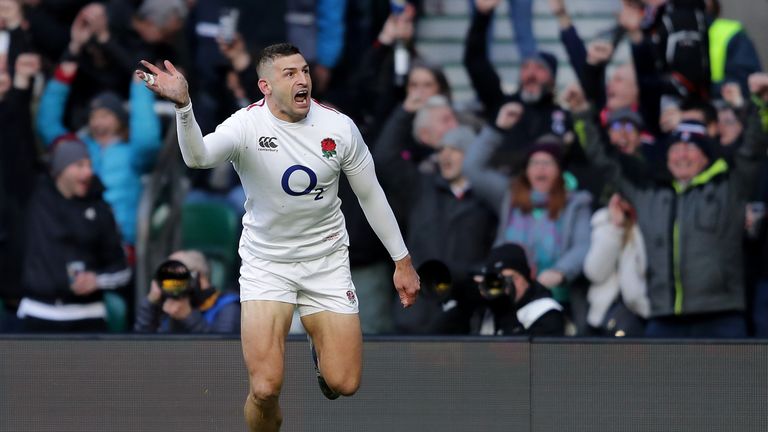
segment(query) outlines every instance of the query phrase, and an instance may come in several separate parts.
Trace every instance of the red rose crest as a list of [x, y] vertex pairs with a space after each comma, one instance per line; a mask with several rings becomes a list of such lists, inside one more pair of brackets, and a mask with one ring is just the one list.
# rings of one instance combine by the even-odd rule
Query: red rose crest
[[326, 138], [321, 141], [321, 146], [323, 157], [330, 158], [336, 155], [336, 145], [335, 141], [331, 138]]
[[355, 304], [356, 302], [356, 297], [354, 291], [350, 290], [349, 289], [346, 293], [348, 300], [350, 304]]

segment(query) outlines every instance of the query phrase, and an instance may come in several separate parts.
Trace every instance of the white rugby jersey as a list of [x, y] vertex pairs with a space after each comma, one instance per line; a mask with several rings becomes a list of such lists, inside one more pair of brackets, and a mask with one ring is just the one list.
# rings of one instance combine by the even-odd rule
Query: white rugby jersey
[[[294, 123], [283, 121], [273, 116], [264, 99], [236, 112], [203, 139], [207, 158], [214, 166], [217, 159], [223, 158], [232, 162], [242, 181], [246, 197], [243, 231], [240, 242], [240, 255], [244, 258], [252, 256], [279, 262], [291, 262], [315, 259], [326, 255], [349, 243], [338, 192], [339, 174], [343, 172], [351, 177], [372, 165], [372, 158], [356, 126], [350, 118], [313, 100], [306, 118]], [[194, 121], [190, 107], [187, 118], [183, 107], [179, 112], [180, 123]], [[406, 256], [405, 246], [400, 239], [404, 253], [390, 250], [390, 254]], [[191, 151], [182, 144], [182, 150]]]

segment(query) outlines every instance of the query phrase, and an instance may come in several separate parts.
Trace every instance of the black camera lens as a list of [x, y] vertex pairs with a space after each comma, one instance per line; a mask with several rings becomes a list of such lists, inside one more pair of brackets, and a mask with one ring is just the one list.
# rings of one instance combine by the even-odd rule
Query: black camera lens
[[177, 298], [182, 297], [187, 294], [190, 290], [192, 275], [188, 268], [181, 262], [174, 260], [169, 260], [162, 263], [156, 271], [155, 278], [164, 296], [168, 297]]
[[500, 297], [507, 294], [506, 290], [510, 282], [508, 278], [497, 272], [487, 272], [483, 274], [483, 280], [479, 285], [480, 290], [484, 293], [485, 297], [492, 299]]

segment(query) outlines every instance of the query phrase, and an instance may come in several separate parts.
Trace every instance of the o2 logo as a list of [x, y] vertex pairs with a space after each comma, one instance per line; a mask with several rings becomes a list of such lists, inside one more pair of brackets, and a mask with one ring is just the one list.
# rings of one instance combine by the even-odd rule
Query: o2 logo
[[[293, 165], [286, 170], [283, 175], [281, 181], [282, 188], [288, 195], [297, 196], [307, 195], [311, 193], [316, 193], [314, 200], [319, 200], [324, 198], [322, 195], [324, 188], [316, 188], [317, 184], [317, 176], [315, 172], [306, 166], [300, 165]], [[302, 171], [309, 177], [309, 185], [303, 191], [298, 191], [291, 189], [289, 182], [292, 175], [298, 171]]]

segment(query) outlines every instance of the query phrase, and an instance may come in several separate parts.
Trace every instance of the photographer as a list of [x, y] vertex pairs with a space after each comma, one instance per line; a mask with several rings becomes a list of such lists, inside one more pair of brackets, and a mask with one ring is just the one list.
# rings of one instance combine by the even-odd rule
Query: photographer
[[564, 329], [563, 307], [553, 299], [548, 289], [530, 277], [531, 272], [525, 252], [520, 245], [509, 243], [492, 249], [481, 273], [475, 277], [480, 293], [486, 302], [473, 317], [473, 333], [488, 335], [508, 335], [523, 334], [535, 336], [563, 336]]
[[175, 252], [170, 255], [168, 260], [160, 265], [152, 282], [150, 292], [139, 307], [134, 330], [138, 332], [183, 333], [238, 333], [240, 324], [240, 311], [239, 296], [234, 293], [220, 291], [211, 285], [209, 265], [201, 252], [193, 250]]

